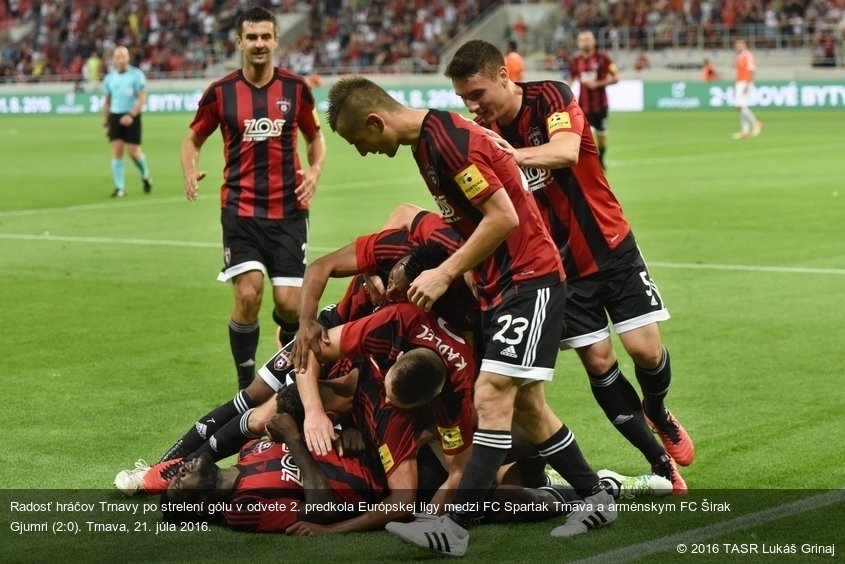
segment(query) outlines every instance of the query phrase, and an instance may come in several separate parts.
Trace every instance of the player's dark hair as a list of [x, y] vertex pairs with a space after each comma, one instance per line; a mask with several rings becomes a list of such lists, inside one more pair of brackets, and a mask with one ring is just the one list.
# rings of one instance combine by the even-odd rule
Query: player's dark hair
[[300, 427], [304, 421], [305, 415], [304, 407], [295, 381], [283, 387], [277, 394], [276, 404], [278, 413], [286, 413], [290, 415]]
[[343, 118], [357, 120], [362, 126], [367, 114], [379, 110], [396, 111], [403, 107], [397, 102], [382, 88], [370, 80], [361, 76], [352, 76], [341, 79], [332, 86], [328, 93], [328, 103], [327, 120], [332, 131], [337, 131], [338, 122]]
[[505, 65], [504, 57], [500, 50], [493, 44], [480, 39], [475, 39], [464, 43], [457, 51], [447, 66], [444, 74], [449, 79], [465, 79], [477, 74], [481, 74], [493, 78], [498, 76], [499, 69]]
[[447, 376], [445, 365], [438, 354], [428, 348], [415, 348], [402, 355], [393, 366], [392, 392], [396, 400], [405, 406], [416, 406], [430, 401], [437, 395]]
[[236, 21], [236, 28], [238, 37], [242, 37], [244, 22], [251, 22], [253, 23], [267, 21], [272, 22], [274, 37], [278, 36], [277, 22], [275, 16], [268, 10], [258, 5], [238, 14]]
[[438, 267], [449, 257], [449, 252], [444, 246], [438, 243], [429, 242], [412, 248], [407, 255], [403, 258], [405, 274], [408, 280], [412, 281], [424, 271]]
[[514, 40], [508, 40], [507, 43], [507, 49], [512, 52], [517, 52], [518, 48], [518, 43]]

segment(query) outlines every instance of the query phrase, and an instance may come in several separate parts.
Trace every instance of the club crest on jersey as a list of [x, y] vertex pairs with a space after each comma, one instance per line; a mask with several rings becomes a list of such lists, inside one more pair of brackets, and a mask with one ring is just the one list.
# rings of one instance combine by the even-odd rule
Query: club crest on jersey
[[250, 454], [258, 455], [272, 448], [276, 444], [272, 441], [262, 440], [256, 443], [255, 443], [250, 452]]
[[528, 141], [531, 145], [536, 146], [540, 146], [543, 142], [542, 133], [538, 127], [531, 127], [528, 131]]
[[290, 358], [287, 351], [283, 350], [277, 354], [274, 360], [274, 367], [277, 371], [281, 371], [291, 366]]
[[445, 222], [452, 223], [460, 219], [456, 214], [454, 208], [450, 205], [445, 196], [435, 196], [434, 198], [437, 205], [441, 213], [442, 218]]
[[281, 136], [283, 126], [285, 123], [285, 119], [277, 119], [271, 120], [267, 117], [255, 119], [244, 119], [244, 130], [243, 137], [244, 141], [253, 142], [261, 142], [265, 141], [269, 138]]
[[425, 174], [430, 184], [434, 189], [439, 188], [439, 178], [435, 169], [431, 165], [425, 169]]
[[276, 105], [279, 110], [282, 114], [286, 114], [290, 111], [291, 107], [291, 100], [284, 98], [282, 98], [276, 101]]

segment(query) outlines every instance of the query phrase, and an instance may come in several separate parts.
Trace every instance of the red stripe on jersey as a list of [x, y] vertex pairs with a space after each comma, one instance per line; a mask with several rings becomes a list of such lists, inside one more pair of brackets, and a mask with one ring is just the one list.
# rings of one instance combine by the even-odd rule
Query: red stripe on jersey
[[277, 68], [270, 83], [261, 88], [256, 88], [245, 80], [241, 71], [235, 71], [210, 86], [203, 97], [191, 127], [204, 139], [220, 125], [224, 143], [224, 182], [221, 188], [221, 206], [224, 214], [273, 219], [299, 217], [301, 208], [294, 195], [296, 184], [296, 170], [300, 168], [297, 150], [297, 133], [300, 128], [309, 139], [318, 133], [319, 127], [314, 110], [314, 97], [302, 78]]
[[[603, 80], [608, 76], [610, 67], [612, 63], [611, 59], [603, 53], [595, 52], [590, 56], [575, 55], [570, 63], [570, 73], [572, 77], [581, 80]], [[591, 90], [582, 86], [579, 95], [579, 104], [585, 113], [599, 112], [608, 109], [608, 100], [605, 86]]]
[[[424, 312], [412, 304], [406, 303], [389, 304], [366, 318], [344, 325], [341, 334], [341, 349], [345, 356], [368, 356], [377, 367], [391, 366], [401, 353], [420, 347], [426, 348], [438, 354], [446, 367], [448, 376], [441, 393], [428, 404], [437, 426], [443, 429], [458, 429], [461, 440], [442, 445], [448, 454], [455, 454], [471, 445], [472, 427], [472, 388], [478, 370], [472, 348], [454, 329], [430, 312]], [[381, 400], [376, 400], [374, 393], [370, 401], [375, 405], [380, 405]], [[379, 397], [383, 397], [383, 378], [381, 378], [382, 389]]]
[[570, 127], [556, 130], [581, 135], [578, 163], [570, 167], [547, 171], [525, 168], [525, 173], [529, 180], [529, 188], [542, 212], [545, 224], [561, 254], [567, 276], [571, 279], [590, 275], [612, 262], [612, 252], [624, 243], [633, 244], [630, 227], [600, 165], [598, 154], [589, 126], [570, 89], [562, 83], [551, 81], [526, 83], [523, 97], [523, 108], [515, 122], [506, 127], [495, 124], [491, 127], [516, 148], [548, 143], [549, 139], [547, 118], [556, 113], [565, 112], [569, 115]]

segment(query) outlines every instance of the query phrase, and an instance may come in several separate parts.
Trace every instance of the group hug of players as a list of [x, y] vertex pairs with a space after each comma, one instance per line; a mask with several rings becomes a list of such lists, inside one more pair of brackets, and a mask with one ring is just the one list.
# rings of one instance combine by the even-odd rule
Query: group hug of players
[[[688, 434], [663, 403], [671, 380], [670, 362], [657, 325], [670, 317], [601, 166], [589, 125], [568, 86], [554, 81], [514, 83], [507, 78], [501, 52], [488, 42], [470, 41], [458, 50], [446, 73], [478, 123], [449, 112], [414, 110], [397, 104], [379, 85], [358, 76], [340, 80], [329, 92], [329, 126], [363, 153], [395, 154], [399, 145], [412, 145], [414, 159], [441, 213], [400, 204], [382, 229], [309, 264], [303, 279], [298, 336], [261, 367], [249, 387], [198, 420], [153, 467], [121, 472], [115, 482], [125, 493], [162, 491], [168, 507], [186, 507], [188, 512], [165, 512], [165, 519], [217, 518], [234, 529], [308, 535], [387, 528], [405, 540], [446, 554], [464, 554], [468, 527], [480, 520], [539, 519], [565, 514], [566, 519], [551, 534], [566, 537], [615, 521], [612, 498], [641, 492], [685, 494], [687, 487], [677, 467], [692, 464], [695, 450]], [[585, 461], [572, 432], [552, 413], [541, 390], [552, 378], [557, 349], [575, 348], [586, 370], [594, 397], [613, 425], [646, 459], [653, 473], [629, 479], [609, 471], [601, 477]], [[547, 501], [548, 512], [485, 514], [477, 500]], [[608, 317], [633, 363], [643, 399], [620, 371], [610, 339]], [[317, 307], [329, 277], [352, 277], [343, 298], [317, 315]], [[225, 502], [224, 510], [212, 516], [196, 514], [197, 505], [174, 505], [177, 501]], [[431, 508], [459, 507], [443, 516], [413, 514], [419, 500]], [[549, 483], [547, 464], [560, 474], [569, 487]], [[215, 462], [240, 452], [237, 465], [218, 469]], [[508, 415], [508, 429], [500, 429], [491, 405]], [[380, 503], [372, 512], [354, 502]], [[340, 508], [336, 511], [306, 511], [306, 507]]]

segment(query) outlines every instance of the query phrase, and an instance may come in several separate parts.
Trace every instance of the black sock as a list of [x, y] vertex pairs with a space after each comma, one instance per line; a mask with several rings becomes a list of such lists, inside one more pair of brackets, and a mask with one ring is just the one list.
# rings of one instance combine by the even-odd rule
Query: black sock
[[253, 409], [250, 409], [241, 415], [241, 417], [232, 419], [218, 430], [201, 446], [188, 457], [195, 458], [207, 452], [210, 453], [215, 462], [237, 453], [249, 439], [257, 438], [260, 436], [250, 432], [248, 428], [248, 420]]
[[520, 459], [516, 464], [518, 466], [522, 479], [523, 486], [527, 488], [538, 488], [547, 484], [548, 479], [545, 473], [546, 462], [540, 455], [535, 455]]
[[255, 358], [259, 340], [259, 336], [260, 330], [258, 320], [251, 324], [243, 325], [236, 322], [230, 319], [229, 324], [229, 331], [230, 345], [238, 376], [238, 385], [239, 389], [244, 389], [251, 383], [255, 375]]
[[537, 446], [539, 453], [573, 488], [580, 495], [584, 497], [593, 494], [599, 479], [597, 475], [589, 465], [583, 456], [573, 434], [566, 426], [562, 424], [562, 427], [548, 439]]
[[289, 344], [294, 339], [299, 328], [299, 321], [289, 322], [280, 317], [274, 309], [272, 315], [273, 321], [279, 326], [281, 331], [279, 336], [283, 346]]
[[232, 400], [217, 407], [202, 417], [173, 445], [167, 451], [158, 462], [161, 462], [189, 454], [201, 447], [212, 434], [232, 419], [254, 407], [254, 403], [245, 391], [240, 391]]
[[663, 352], [663, 358], [656, 368], [646, 369], [635, 365], [635, 374], [643, 393], [643, 407], [645, 414], [652, 422], [657, 423], [664, 421], [665, 415], [664, 399], [668, 392], [671, 380], [671, 374], [670, 357], [668, 351], [664, 347]]
[[637, 392], [619, 369], [617, 362], [608, 371], [601, 375], [588, 374], [590, 380], [591, 390], [597, 402], [616, 429], [634, 446], [641, 451], [649, 463], [654, 463], [666, 452], [658, 442], [645, 421]]
[[[467, 463], [459, 487], [454, 496], [453, 503], [458, 506], [467, 506], [471, 504], [480, 505], [495, 482], [496, 474], [511, 447], [512, 439], [510, 430], [489, 430], [479, 429], [474, 432], [472, 452]], [[463, 528], [468, 529], [476, 513], [472, 511], [462, 511], [460, 512], [449, 512], [449, 517]]]
[[598, 148], [600, 162], [602, 169], [605, 169], [605, 165], [604, 156], [606, 152], [606, 148], [604, 147], [600, 147], [602, 148]]

